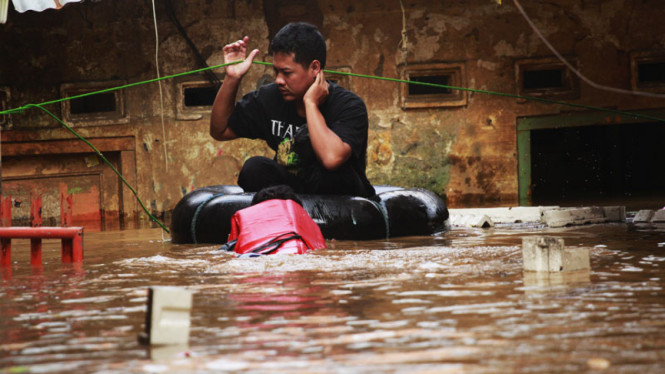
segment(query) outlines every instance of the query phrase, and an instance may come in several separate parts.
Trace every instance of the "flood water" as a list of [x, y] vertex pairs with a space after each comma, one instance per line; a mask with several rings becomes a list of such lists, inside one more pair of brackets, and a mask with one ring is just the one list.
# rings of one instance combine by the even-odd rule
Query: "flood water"
[[[60, 242], [44, 241], [43, 269], [30, 268], [28, 240], [13, 240], [12, 268], [3, 270], [0, 291], [0, 373], [84, 372], [109, 373], [237, 372], [273, 373], [665, 373], [665, 227], [625, 223], [581, 226], [558, 229], [534, 227], [509, 227], [486, 229], [455, 229], [433, 236], [362, 242], [328, 242], [330, 248], [305, 255], [277, 255], [246, 259], [218, 251], [216, 246], [170, 244], [158, 228], [85, 233], [85, 258], [82, 267], [60, 263]], [[194, 291], [189, 346], [145, 348], [137, 342], [137, 335], [144, 330], [148, 286], [179, 286]], [[591, 271], [565, 276], [535, 277], [522, 271], [521, 240], [527, 235], [550, 235], [564, 238], [567, 247], [590, 248]]]

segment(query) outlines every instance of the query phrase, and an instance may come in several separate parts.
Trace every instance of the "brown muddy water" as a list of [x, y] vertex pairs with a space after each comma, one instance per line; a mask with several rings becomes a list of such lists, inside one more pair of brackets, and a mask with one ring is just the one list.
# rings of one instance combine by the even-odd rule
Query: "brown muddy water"
[[[44, 241], [43, 269], [29, 267], [29, 241], [14, 240], [11, 271], [3, 270], [0, 291], [0, 373], [84, 372], [89, 373], [208, 373], [229, 372], [276, 373], [665, 373], [665, 227], [624, 223], [553, 229], [534, 227], [508, 227], [488, 229], [454, 229], [436, 236], [361, 242], [328, 242], [331, 248], [304, 255], [278, 255], [242, 260], [213, 246], [171, 244], [158, 229], [93, 232], [84, 234], [85, 258], [81, 267], [60, 264], [59, 241]], [[145, 321], [147, 287], [162, 285], [185, 287], [194, 292], [189, 346], [145, 348], [136, 341]], [[590, 248], [592, 269], [589, 273], [537, 279], [522, 272], [521, 239], [528, 235], [551, 235], [565, 238], [566, 245]]]

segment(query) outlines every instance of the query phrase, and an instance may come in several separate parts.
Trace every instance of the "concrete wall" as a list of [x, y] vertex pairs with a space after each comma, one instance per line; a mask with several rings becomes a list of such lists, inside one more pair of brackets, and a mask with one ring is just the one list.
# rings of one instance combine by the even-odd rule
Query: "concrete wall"
[[[330, 1], [173, 0], [177, 17], [209, 65], [222, 64], [222, 45], [249, 34], [252, 45], [260, 49], [259, 59], [267, 61], [269, 36], [288, 20], [304, 19], [320, 26], [329, 47], [328, 68], [395, 78], [405, 77], [403, 70], [424, 62], [461, 65], [463, 87], [517, 94], [516, 62], [530, 58], [552, 58], [552, 53], [544, 46], [509, 0], [500, 5], [491, 0], [444, 1], [404, 0], [404, 14], [398, 1]], [[437, 108], [403, 109], [401, 84], [354, 77], [348, 80], [349, 87], [365, 99], [370, 113], [370, 143], [368, 153], [368, 175], [372, 183], [424, 187], [446, 197], [451, 207], [513, 205], [518, 203], [516, 124], [519, 117], [555, 115], [581, 109], [468, 92], [465, 105]], [[60, 10], [20, 14], [10, 11], [8, 24], [0, 25], [0, 85], [10, 93], [9, 108], [60, 98], [61, 85], [93, 81], [117, 81], [129, 83], [155, 78], [155, 42], [151, 2], [131, 0], [102, 0], [69, 5]], [[211, 184], [233, 184], [244, 160], [257, 153], [272, 156], [272, 152], [259, 142], [244, 140], [222, 143], [208, 137], [208, 114], [178, 120], [178, 84], [192, 76], [162, 81], [164, 107], [160, 106], [159, 84], [153, 83], [123, 90], [126, 117], [122, 122], [104, 121], [94, 125], [72, 124], [85, 137], [98, 139], [133, 138], [132, 149], [108, 150], [127, 153], [118, 161], [134, 178], [139, 195], [155, 213], [169, 211], [186, 192]], [[547, 38], [594, 82], [627, 89], [631, 89], [631, 56], [636, 52], [664, 50], [665, 44], [664, 10], [661, 2], [649, 0], [562, 0], [522, 4]], [[4, 158], [6, 145], [28, 142], [28, 147], [39, 147], [53, 140], [74, 138], [48, 116], [35, 109], [12, 115], [2, 132]], [[159, 65], [162, 76], [188, 71], [200, 67], [188, 44], [169, 19], [163, 2], [158, 0]], [[630, 111], [664, 107], [663, 100], [606, 93], [581, 83], [578, 93], [565, 101]], [[242, 94], [255, 88], [273, 69], [256, 65], [243, 82]], [[40, 176], [39, 168], [8, 169], [5, 164], [2, 177]], [[121, 214], [130, 215], [137, 209], [134, 203], [120, 203]], [[400, 49], [404, 15], [407, 51]], [[57, 115], [63, 116], [60, 104], [47, 106]], [[15, 149], [10, 157], [15, 164], [23, 154]], [[118, 188], [125, 200], [132, 199], [127, 189]], [[75, 168], [70, 159], [61, 168]]]

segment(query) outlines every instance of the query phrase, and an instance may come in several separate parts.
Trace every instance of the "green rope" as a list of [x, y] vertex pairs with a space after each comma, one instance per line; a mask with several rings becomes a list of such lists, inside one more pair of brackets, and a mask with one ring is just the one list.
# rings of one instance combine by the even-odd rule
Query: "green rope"
[[[144, 212], [166, 232], [171, 233], [161, 222], [148, 211], [135, 190], [118, 171], [103, 155], [98, 149], [59, 118], [42, 106], [61, 102], [114, 91], [146, 84], [193, 74], [240, 63], [241, 61], [231, 62], [152, 79], [109, 88], [36, 104], [28, 104], [17, 108], [0, 111], [0, 115], [17, 113], [30, 108], [37, 108], [43, 111], [59, 123], [74, 135], [88, 145], [119, 177], [134, 195]], [[571, 103], [535, 97], [518, 95], [494, 91], [475, 89], [423, 82], [346, 72], [329, 70], [324, 70], [325, 73], [402, 83], [419, 85], [484, 94], [506, 97], [581, 108], [589, 110], [607, 112], [628, 117], [641, 118], [665, 123], [665, 119], [648, 115], [598, 107], [588, 105]], [[271, 62], [253, 61], [254, 64], [272, 66]]]
[[28, 104], [25, 108], [30, 108], [32, 107], [37, 108], [43, 111], [59, 123], [74, 135], [84, 142], [117, 174], [121, 180], [131, 191], [142, 208], [152, 221], [156, 222], [162, 229], [168, 233], [171, 233], [162, 222], [161, 222], [149, 212], [138, 196], [137, 192], [135, 190], [119, 172], [103, 154], [90, 142], [79, 134], [59, 118], [39, 104]]
[[128, 84], [104, 89], [100, 90], [54, 100], [40, 103], [41, 104], [28, 104], [24, 106], [3, 111], [0, 111], [0, 115], [16, 113], [37, 105], [41, 106], [46, 105], [59, 103], [65, 101], [81, 98], [98, 94], [110, 92], [155, 82], [179, 77], [193, 74], [213, 69], [224, 67], [242, 62], [243, 61], [234, 61], [236, 62], [227, 63], [204, 68], [189, 71], [143, 81]]
[[[592, 106], [588, 105], [571, 103], [529, 96], [518, 95], [500, 92], [460, 87], [424, 82], [414, 81], [361, 74], [339, 71], [324, 70], [326, 73], [373, 79], [394, 82], [419, 85], [456, 90], [513, 98], [541, 102], [551, 104], [556, 104], [586, 109], [590, 110], [607, 112], [619, 115], [636, 118], [642, 118], [665, 123], [665, 119], [653, 116], [642, 114]], [[258, 64], [270, 64], [263, 62], [254, 62]]]
[[[419, 85], [484, 94], [534, 101], [551, 104], [555, 104], [579, 108], [596, 111], [607, 112], [623, 116], [635, 118], [641, 118], [665, 123], [665, 119], [644, 114], [623, 111], [586, 105], [553, 100], [530, 96], [518, 95], [501, 92], [438, 84], [414, 81], [370, 75], [339, 71], [329, 70], [324, 70], [325, 73], [380, 80], [393, 82]], [[234, 62], [221, 64], [162, 77], [128, 84], [73, 96], [41, 103], [40, 105], [47, 105], [107, 92], [128, 88], [140, 85], [188, 75], [210, 70], [224, 67], [242, 62], [243, 61], [236, 61]], [[20, 112], [36, 104], [29, 104], [18, 108], [0, 111], [0, 115]], [[272, 66], [271, 62], [253, 61], [254, 64]]]

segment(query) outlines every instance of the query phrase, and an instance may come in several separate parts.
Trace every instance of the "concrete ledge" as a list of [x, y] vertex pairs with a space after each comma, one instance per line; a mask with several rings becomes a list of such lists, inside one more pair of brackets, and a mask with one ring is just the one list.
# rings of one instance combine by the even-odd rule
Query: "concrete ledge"
[[625, 206], [605, 206], [602, 207], [605, 216], [608, 222], [626, 222], [626, 210]]
[[569, 225], [578, 225], [594, 223], [602, 223], [607, 222], [603, 209], [599, 207], [587, 207], [585, 208], [564, 208], [545, 211], [543, 215], [543, 222], [547, 224], [550, 227], [561, 227]]
[[652, 210], [639, 210], [637, 214], [635, 216], [633, 220], [634, 223], [647, 223], [651, 222], [652, 218], [654, 215], [654, 211]]
[[651, 222], [654, 223], [665, 223], [665, 209], [660, 209], [662, 210], [656, 210], [653, 215], [651, 219]]
[[541, 222], [541, 218], [544, 211], [557, 208], [558, 206], [540, 206], [536, 207], [510, 207], [488, 208], [455, 209], [449, 209], [450, 215], [472, 215], [481, 216], [486, 215], [495, 223], [522, 223]]
[[472, 215], [468, 214], [462, 215], [452, 215], [452, 213], [449, 217], [449, 224], [452, 226], [473, 227], [482, 228], [487, 228], [494, 227], [493, 221], [486, 215]]
[[[571, 225], [578, 225], [609, 222], [626, 222], [626, 211], [625, 206], [583, 207], [570, 208], [555, 206], [539, 206], [537, 207], [515, 207], [493, 208], [449, 209], [451, 226], [460, 226], [483, 227], [469, 224], [472, 219], [463, 217], [481, 217], [485, 216], [494, 224], [529, 223], [537, 223], [544, 224], [550, 227], [561, 227]], [[665, 222], [665, 213], [663, 213], [663, 222]]]

